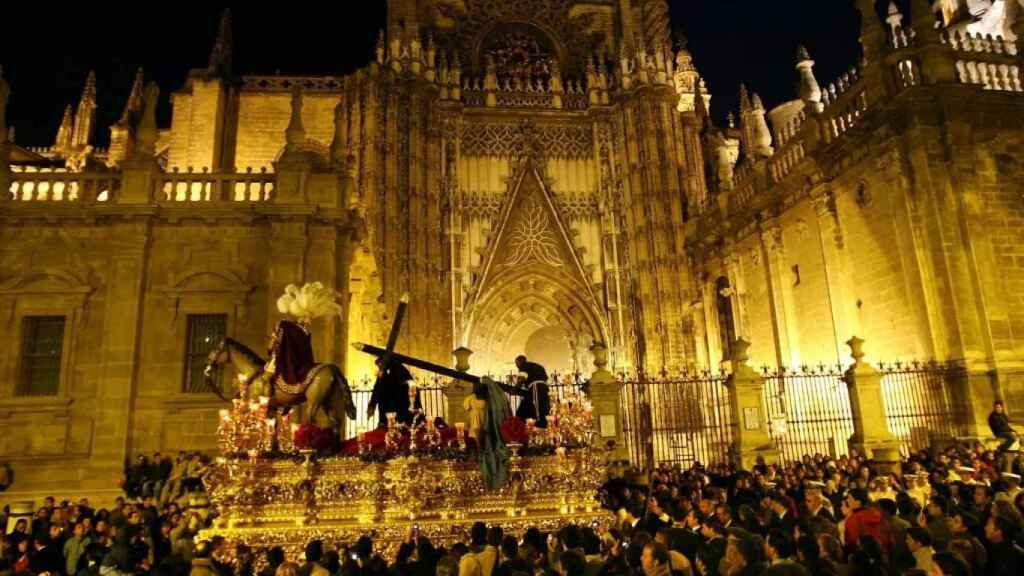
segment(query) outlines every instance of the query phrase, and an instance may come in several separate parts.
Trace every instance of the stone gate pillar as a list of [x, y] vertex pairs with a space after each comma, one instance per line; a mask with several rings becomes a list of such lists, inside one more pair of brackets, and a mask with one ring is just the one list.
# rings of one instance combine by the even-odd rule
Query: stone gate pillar
[[[446, 389], [447, 405], [446, 421], [449, 426], [454, 426], [456, 422], [467, 422], [467, 414], [462, 404], [472, 391], [471, 384], [460, 380], [453, 380]], [[464, 372], [468, 372], [470, 367], [469, 360], [474, 351], [465, 347], [461, 347], [451, 352], [456, 359], [455, 369]]]
[[889, 431], [886, 419], [885, 406], [881, 388], [881, 374], [873, 367], [863, 361], [863, 340], [855, 336], [847, 341], [854, 363], [843, 376], [848, 388], [854, 429], [854, 434], [849, 438], [848, 446], [869, 458], [874, 459], [883, 473], [889, 472], [899, 467], [901, 442]]
[[592, 403], [596, 445], [604, 445], [608, 442], [614, 442], [612, 458], [617, 461], [628, 460], [629, 456], [623, 429], [623, 415], [621, 401], [621, 393], [623, 385], [606, 367], [608, 350], [604, 343], [596, 342], [589, 349], [593, 356], [595, 369], [589, 380], [589, 396]]
[[735, 450], [736, 464], [749, 471], [761, 457], [767, 464], [778, 460], [778, 451], [768, 430], [767, 413], [764, 397], [764, 378], [748, 365], [750, 343], [741, 338], [735, 341], [732, 347], [733, 355], [730, 361], [732, 372], [726, 383], [730, 390], [730, 408], [733, 421], [736, 427]]

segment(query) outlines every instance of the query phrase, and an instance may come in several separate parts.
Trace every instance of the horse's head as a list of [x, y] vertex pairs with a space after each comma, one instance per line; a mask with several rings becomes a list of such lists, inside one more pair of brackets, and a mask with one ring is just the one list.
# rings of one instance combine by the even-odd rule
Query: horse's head
[[219, 396], [225, 398], [213, 378], [215, 371], [227, 363], [231, 363], [237, 373], [246, 382], [258, 380], [257, 376], [263, 371], [264, 361], [256, 353], [242, 344], [230, 338], [225, 338], [208, 354], [208, 362], [204, 370], [204, 376], [207, 386]]

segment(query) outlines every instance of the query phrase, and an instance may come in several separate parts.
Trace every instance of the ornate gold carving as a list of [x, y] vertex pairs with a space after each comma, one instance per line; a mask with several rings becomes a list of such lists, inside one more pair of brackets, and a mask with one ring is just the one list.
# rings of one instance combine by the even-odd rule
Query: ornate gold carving
[[531, 525], [557, 529], [567, 524], [609, 519], [608, 513], [601, 510], [595, 494], [605, 475], [605, 452], [599, 449], [565, 450], [550, 456], [512, 457], [509, 468], [509, 484], [497, 491], [487, 491], [475, 458], [462, 460], [398, 457], [384, 462], [368, 463], [356, 457], [338, 457], [315, 461], [275, 460], [222, 458], [214, 467], [208, 483], [210, 499], [220, 514], [214, 526], [201, 534], [201, 539], [220, 535], [232, 542], [243, 542], [258, 549], [282, 544], [290, 552], [298, 552], [310, 539], [321, 538], [330, 542], [354, 541], [372, 523], [377, 532], [375, 539], [383, 553], [390, 556], [407, 537], [414, 523], [419, 524], [420, 532], [436, 543], [449, 544], [462, 539], [470, 524], [478, 519], [501, 525], [511, 532], [521, 532]]

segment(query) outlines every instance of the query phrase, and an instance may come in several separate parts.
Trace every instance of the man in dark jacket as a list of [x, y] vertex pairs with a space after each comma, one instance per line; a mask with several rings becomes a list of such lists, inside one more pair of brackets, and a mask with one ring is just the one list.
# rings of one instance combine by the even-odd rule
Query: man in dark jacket
[[547, 428], [547, 417], [550, 413], [549, 389], [547, 383], [548, 375], [543, 366], [533, 362], [529, 362], [525, 356], [519, 355], [515, 360], [518, 371], [519, 386], [510, 386], [501, 384], [501, 388], [510, 394], [520, 396], [522, 400], [516, 410], [515, 416], [521, 420], [534, 419], [536, 427]]
[[986, 537], [990, 544], [988, 563], [988, 573], [994, 576], [1018, 576], [1024, 569], [1024, 551], [1013, 542], [1016, 531], [1013, 521], [1007, 518], [991, 515], [985, 526]]
[[34, 542], [35, 548], [35, 554], [31, 557], [30, 564], [30, 571], [35, 574], [40, 574], [44, 572], [48, 572], [52, 575], [63, 574], [65, 569], [63, 555], [61, 547], [53, 543], [48, 530], [37, 534]]
[[988, 417], [988, 421], [991, 431], [994, 436], [1002, 441], [998, 448], [998, 452], [1005, 452], [1010, 449], [1017, 440], [1017, 436], [1009, 421], [1008, 417], [1005, 411], [1005, 407], [1002, 401], [998, 400], [994, 402], [993, 410]]
[[494, 576], [510, 576], [516, 572], [531, 573], [530, 564], [520, 557], [518, 543], [515, 537], [507, 534], [503, 539], [501, 545], [501, 560], [493, 572]]

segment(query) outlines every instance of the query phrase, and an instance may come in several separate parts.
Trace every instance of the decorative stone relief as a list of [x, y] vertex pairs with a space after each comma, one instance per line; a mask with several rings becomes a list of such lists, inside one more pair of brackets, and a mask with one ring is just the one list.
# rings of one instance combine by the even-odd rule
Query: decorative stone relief
[[508, 239], [512, 253], [504, 265], [509, 267], [516, 266], [532, 261], [537, 261], [555, 267], [561, 267], [563, 263], [559, 251], [558, 243], [549, 223], [549, 219], [546, 210], [535, 199], [531, 198], [524, 203], [522, 217]]
[[[492, 123], [488, 124], [468, 124], [464, 127], [461, 153], [466, 156], [489, 157], [514, 157], [521, 154], [525, 146], [526, 135], [521, 125], [514, 123]], [[593, 155], [593, 132], [588, 126], [579, 126], [541, 125], [534, 128], [533, 136], [542, 150], [545, 157], [552, 158], [585, 159]]]

